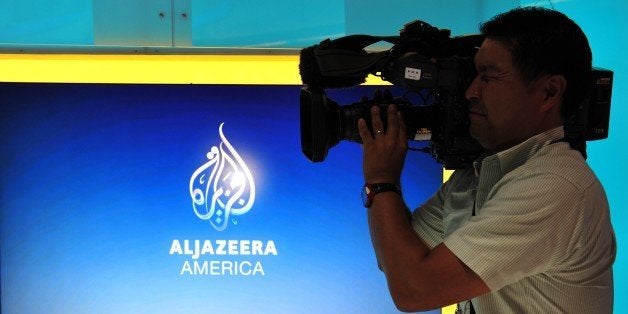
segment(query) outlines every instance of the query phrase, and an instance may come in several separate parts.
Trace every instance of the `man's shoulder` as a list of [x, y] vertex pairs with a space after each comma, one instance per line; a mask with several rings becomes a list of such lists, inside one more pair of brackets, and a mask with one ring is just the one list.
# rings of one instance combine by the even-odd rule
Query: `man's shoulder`
[[504, 179], [521, 179], [525, 178], [530, 179], [544, 177], [554, 177], [558, 180], [563, 180], [572, 184], [579, 189], [585, 189], [595, 182], [597, 182], [597, 177], [586, 161], [579, 152], [570, 148], [568, 143], [557, 143], [546, 146], [538, 151], [524, 163], [506, 175]]

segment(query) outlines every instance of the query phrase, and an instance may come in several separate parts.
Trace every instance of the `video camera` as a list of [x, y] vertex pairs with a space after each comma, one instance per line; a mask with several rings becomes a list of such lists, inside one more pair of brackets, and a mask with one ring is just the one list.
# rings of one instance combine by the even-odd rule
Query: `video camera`
[[[320, 44], [305, 48], [300, 53], [300, 74], [304, 85], [301, 89], [300, 105], [301, 145], [306, 158], [314, 162], [324, 161], [329, 149], [343, 140], [361, 142], [357, 127], [357, 120], [364, 117], [370, 129], [370, 107], [381, 106], [382, 120], [386, 122], [385, 107], [394, 103], [402, 114], [410, 140], [430, 142], [425, 150], [447, 169], [462, 168], [479, 156], [485, 150], [469, 134], [468, 102], [464, 95], [465, 91], [477, 74], [472, 59], [485, 38], [480, 35], [451, 37], [449, 30], [436, 28], [422, 21], [416, 20], [405, 25], [398, 36], [351, 35], [332, 40], [324, 40]], [[565, 123], [566, 140], [586, 157], [586, 141], [607, 138], [608, 132], [612, 79], [612, 71], [595, 69], [590, 97], [581, 106], [575, 116]], [[394, 97], [389, 93], [385, 92], [343, 107], [325, 95], [324, 89], [356, 86], [364, 82], [370, 73], [403, 89], [406, 93], [401, 97]], [[364, 48], [381, 41], [393, 44], [392, 48], [383, 51], [367, 52]], [[410, 101], [409, 94], [416, 96], [417, 101]]]

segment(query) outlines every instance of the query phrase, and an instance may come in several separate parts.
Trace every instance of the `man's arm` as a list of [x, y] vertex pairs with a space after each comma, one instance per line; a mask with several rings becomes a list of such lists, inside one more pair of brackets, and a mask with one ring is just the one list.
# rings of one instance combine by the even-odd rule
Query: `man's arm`
[[[443, 243], [431, 250], [421, 241], [412, 228], [407, 208], [400, 195], [394, 192], [384, 192], [376, 195], [368, 212], [368, 217], [372, 243], [380, 266], [386, 277], [391, 295], [397, 307], [403, 311], [414, 311], [432, 309], [468, 299], [489, 292], [488, 286], [470, 269], [463, 264]], [[400, 177], [407, 149], [407, 138], [405, 126], [394, 105], [388, 107], [387, 129], [383, 133], [383, 124], [380, 118], [379, 110], [376, 105], [372, 111], [374, 137], [369, 131], [364, 120], [360, 120], [358, 125], [364, 146], [364, 175], [367, 183], [392, 183], [399, 184]]]
[[397, 307], [403, 311], [415, 311], [431, 309], [448, 305], [489, 292], [488, 288], [481, 278], [465, 265], [442, 243], [431, 250], [423, 243], [413, 230], [407, 215], [405, 205], [400, 196], [395, 193], [387, 192], [377, 195], [368, 211], [368, 218], [373, 246], [382, 271], [385, 273], [391, 295]]

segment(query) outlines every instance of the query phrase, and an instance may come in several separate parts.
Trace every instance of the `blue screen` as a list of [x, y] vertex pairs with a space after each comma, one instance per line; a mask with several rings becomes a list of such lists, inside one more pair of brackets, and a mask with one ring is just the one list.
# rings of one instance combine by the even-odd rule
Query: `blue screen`
[[[323, 163], [311, 163], [301, 153], [299, 123], [299, 86], [64, 84], [0, 83], [1, 195], [1, 277], [2, 313], [396, 313], [382, 273], [378, 270], [359, 193], [362, 183], [360, 144], [342, 142], [332, 149]], [[408, 156], [402, 182], [406, 202], [413, 207], [432, 194], [441, 182], [441, 167], [428, 155], [412, 152]], [[330, 97], [345, 105], [372, 94], [372, 88], [361, 87], [330, 92]]]

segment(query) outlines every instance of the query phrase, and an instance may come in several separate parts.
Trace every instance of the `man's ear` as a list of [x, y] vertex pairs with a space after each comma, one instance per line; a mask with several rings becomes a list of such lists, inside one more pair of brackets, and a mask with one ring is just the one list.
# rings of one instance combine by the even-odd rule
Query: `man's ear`
[[545, 111], [549, 110], [554, 107], [559, 107], [562, 101], [563, 97], [567, 84], [565, 77], [562, 75], [550, 75], [546, 80], [544, 93], [545, 91], [544, 103], [541, 109]]

